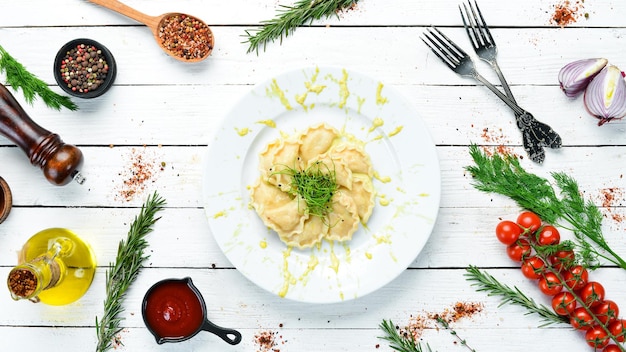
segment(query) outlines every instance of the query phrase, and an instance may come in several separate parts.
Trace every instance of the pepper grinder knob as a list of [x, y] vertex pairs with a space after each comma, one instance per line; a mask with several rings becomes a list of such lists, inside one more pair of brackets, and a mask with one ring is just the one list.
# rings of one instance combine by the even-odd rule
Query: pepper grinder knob
[[65, 185], [74, 179], [81, 185], [85, 180], [79, 170], [83, 162], [83, 154], [77, 147], [64, 143], [58, 135], [47, 130], [38, 125], [29, 117], [6, 87], [0, 83], [0, 132], [21, 148], [28, 156], [32, 165], [40, 167], [48, 181], [56, 185]]

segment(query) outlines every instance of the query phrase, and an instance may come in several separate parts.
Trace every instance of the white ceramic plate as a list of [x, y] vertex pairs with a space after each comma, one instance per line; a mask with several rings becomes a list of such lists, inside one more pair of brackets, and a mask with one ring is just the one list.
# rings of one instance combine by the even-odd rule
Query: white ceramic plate
[[[298, 301], [324, 303], [344, 301], [363, 296], [385, 285], [403, 272], [418, 255], [429, 238], [438, 213], [440, 197], [440, 170], [435, 148], [428, 130], [413, 107], [393, 89], [372, 78], [346, 69], [313, 67], [283, 73], [256, 86], [233, 107], [210, 142], [204, 170], [204, 203], [211, 231], [222, 250], [236, 268], [257, 285], [279, 296]], [[269, 230], [250, 206], [249, 188], [259, 176], [258, 155], [267, 144], [280, 137], [282, 133], [293, 134], [319, 122], [324, 122], [365, 142], [375, 171], [376, 206], [367, 225], [360, 227], [351, 240], [343, 243], [325, 241], [320, 246], [307, 250], [288, 248], [273, 231]]]

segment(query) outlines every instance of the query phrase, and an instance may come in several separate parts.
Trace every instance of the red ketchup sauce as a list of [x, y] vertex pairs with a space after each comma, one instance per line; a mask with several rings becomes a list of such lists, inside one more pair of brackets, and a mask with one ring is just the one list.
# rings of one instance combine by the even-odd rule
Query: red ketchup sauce
[[186, 281], [166, 281], [152, 288], [149, 294], [146, 298], [145, 309], [145, 319], [150, 328], [162, 339], [179, 339], [189, 337], [198, 331], [204, 321], [204, 313], [201, 301], [196, 292], [190, 287]]

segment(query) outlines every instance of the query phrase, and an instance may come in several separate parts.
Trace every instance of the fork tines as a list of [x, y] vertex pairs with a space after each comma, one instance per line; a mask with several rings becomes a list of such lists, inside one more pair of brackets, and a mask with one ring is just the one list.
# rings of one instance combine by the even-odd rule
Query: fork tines
[[422, 41], [443, 61], [451, 68], [453, 69], [460, 65], [462, 58], [469, 56], [465, 52], [444, 34], [440, 30], [435, 27], [427, 28], [423, 35]]
[[471, 41], [475, 49], [481, 46], [486, 46], [495, 45], [495, 43], [488, 27], [475, 0], [473, 4], [468, 0], [468, 7], [464, 2], [459, 8], [464, 26]]

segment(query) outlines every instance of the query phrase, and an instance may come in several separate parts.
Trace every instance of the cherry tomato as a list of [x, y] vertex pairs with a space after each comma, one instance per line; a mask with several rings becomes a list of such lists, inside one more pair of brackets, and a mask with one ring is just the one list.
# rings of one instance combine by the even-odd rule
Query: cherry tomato
[[571, 250], [562, 250], [557, 252], [549, 257], [549, 261], [552, 265], [555, 270], [560, 271], [564, 269], [570, 268], [573, 264], [575, 257], [575, 253]]
[[575, 329], [580, 330], [586, 330], [590, 328], [594, 322], [593, 316], [589, 313], [585, 307], [577, 307], [573, 312], [570, 317], [570, 323]]
[[610, 340], [607, 333], [603, 327], [598, 325], [595, 325], [586, 331], [585, 336], [588, 345], [594, 348], [603, 348], [607, 346]]
[[555, 312], [559, 315], [565, 316], [569, 316], [576, 308], [577, 302], [575, 297], [569, 292], [560, 292], [553, 297], [552, 302], [552, 307]]
[[542, 221], [538, 215], [530, 211], [525, 211], [520, 213], [516, 221], [519, 226], [523, 229], [525, 233], [534, 233], [541, 227]]
[[579, 291], [579, 295], [583, 302], [589, 307], [594, 307], [604, 300], [605, 292], [604, 287], [600, 283], [596, 282], [589, 282]]
[[601, 351], [604, 352], [619, 352], [623, 351], [617, 346], [618, 345], [612, 344], [607, 346]]
[[604, 300], [594, 307], [592, 310], [599, 320], [605, 325], [609, 322], [616, 320], [619, 316], [619, 308], [617, 304], [613, 301], [609, 300]]
[[567, 286], [572, 290], [577, 291], [584, 287], [588, 282], [588, 274], [587, 270], [583, 267], [578, 265], [571, 268], [563, 274], [564, 281]]
[[538, 284], [541, 291], [546, 295], [553, 296], [561, 292], [563, 288], [563, 286], [560, 280], [557, 275], [551, 272], [547, 272], [539, 279]]
[[614, 337], [615, 336], [617, 341], [620, 342], [624, 342], [626, 339], [626, 320], [624, 319], [619, 319], [609, 323], [608, 328], [608, 329]]
[[496, 236], [500, 242], [506, 245], [510, 245], [516, 242], [519, 238], [522, 233], [521, 227], [517, 223], [508, 220], [504, 220], [499, 223], [496, 228]]
[[558, 244], [560, 241], [560, 233], [555, 227], [550, 225], [545, 225], [547, 226], [542, 227], [537, 236], [537, 243], [540, 245], [546, 245], [544, 246]]
[[507, 254], [509, 258], [515, 261], [519, 262], [529, 256], [531, 252], [531, 248], [530, 244], [528, 240], [523, 238], [519, 238], [516, 242], [512, 244], [507, 247]]
[[542, 274], [545, 269], [545, 264], [541, 258], [535, 256], [527, 258], [523, 261], [521, 266], [521, 270], [524, 276], [530, 279], [536, 280], [542, 277]]

